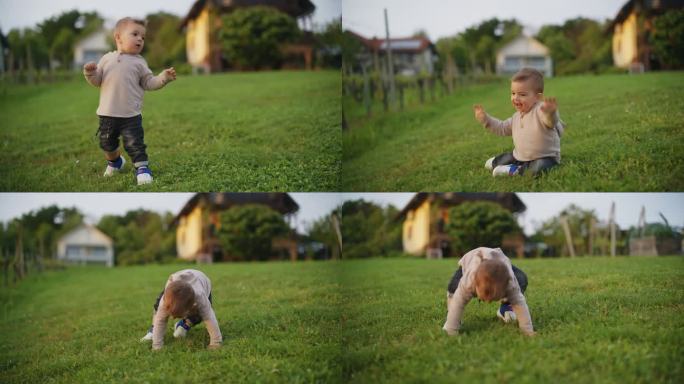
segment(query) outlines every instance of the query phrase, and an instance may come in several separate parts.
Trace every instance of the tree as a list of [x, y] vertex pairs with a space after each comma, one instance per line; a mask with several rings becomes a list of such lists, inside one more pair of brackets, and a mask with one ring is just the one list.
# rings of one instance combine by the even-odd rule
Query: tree
[[102, 231], [113, 239], [116, 265], [126, 265], [164, 262], [175, 259], [175, 232], [169, 229], [169, 225], [174, 217], [169, 213], [162, 215], [155, 212], [141, 209], [126, 212], [123, 216], [104, 215], [96, 226]]
[[651, 37], [655, 54], [662, 62], [667, 69], [680, 69], [684, 68], [684, 10], [671, 10], [656, 18], [654, 25], [654, 32]]
[[390, 255], [401, 250], [401, 224], [394, 220], [398, 212], [396, 208], [391, 205], [384, 209], [376, 204], [362, 200], [345, 201], [340, 209], [341, 219], [341, 228], [343, 243], [343, 258], [364, 258]]
[[568, 20], [561, 26], [553, 25], [542, 26], [536, 38], [549, 47], [551, 55], [554, 61], [555, 73], [560, 75], [589, 72], [600, 72], [612, 66], [612, 49], [610, 37], [603, 32], [608, 24], [580, 17]]
[[[567, 221], [572, 236], [573, 247], [578, 254], [592, 254], [594, 250], [589, 250], [590, 236], [593, 236], [592, 230], [592, 226], [599, 222], [594, 210], [585, 210], [573, 204], [571, 204], [556, 216], [542, 223], [537, 230], [536, 236], [542, 238], [545, 243], [554, 250], [552, 252], [561, 256], [565, 256], [569, 255], [565, 234], [561, 222], [563, 216]], [[601, 242], [594, 242], [593, 246], [600, 249], [601, 248]]]
[[177, 29], [180, 22], [180, 17], [164, 12], [159, 13], [151, 14], [146, 16], [147, 24], [146, 32], [145, 57], [151, 69], [160, 69], [170, 67], [186, 61], [186, 43], [184, 35]]
[[315, 33], [316, 47], [318, 52], [317, 57], [318, 65], [324, 67], [341, 68], [343, 52], [343, 47], [346, 43], [344, 39], [348, 38], [342, 30], [342, 26], [341, 19], [336, 19], [325, 25], [322, 31]]
[[511, 212], [495, 202], [475, 201], [473, 202], [465, 202], [449, 210], [449, 219], [445, 228], [447, 233], [452, 239], [452, 250], [457, 254], [463, 254], [472, 249], [483, 246], [495, 248], [500, 246], [504, 235], [521, 234], [522, 230]]
[[285, 236], [292, 232], [281, 214], [264, 205], [249, 204], [230, 208], [220, 214], [220, 226], [217, 235], [225, 253], [233, 260], [267, 260], [271, 255], [271, 241], [275, 238]]
[[257, 69], [278, 67], [282, 59], [280, 48], [281, 44], [293, 41], [299, 36], [299, 30], [295, 20], [286, 14], [279, 11], [274, 8], [261, 6], [255, 6], [246, 8], [241, 8], [223, 17], [222, 27], [220, 33], [224, 53], [230, 62], [239, 68]]

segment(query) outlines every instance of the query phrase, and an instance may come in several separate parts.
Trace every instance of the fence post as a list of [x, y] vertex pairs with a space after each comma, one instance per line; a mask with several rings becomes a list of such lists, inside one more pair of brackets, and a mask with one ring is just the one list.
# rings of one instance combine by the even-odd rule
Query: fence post
[[435, 93], [435, 80], [432, 76], [430, 79], [429, 77], [429, 84], [431, 96], [431, 101], [433, 101], [434, 102], [436, 98]]
[[404, 90], [405, 84], [401, 83], [398, 86], [399, 90], [400, 104], [400, 110], [403, 111], [404, 107]]
[[366, 111], [366, 115], [370, 117], [371, 115], [371, 105], [372, 105], [371, 101], [370, 88], [368, 74], [366, 70], [365, 66], [362, 66], [364, 86], [363, 87], [363, 98], [364, 104]]
[[421, 104], [425, 103], [425, 79], [423, 78], [419, 78], [418, 81], [418, 87], [420, 91], [420, 102]]

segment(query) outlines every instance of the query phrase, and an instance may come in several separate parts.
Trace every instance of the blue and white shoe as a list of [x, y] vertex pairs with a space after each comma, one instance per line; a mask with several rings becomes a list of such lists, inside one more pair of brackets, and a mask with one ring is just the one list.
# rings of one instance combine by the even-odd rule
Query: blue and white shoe
[[142, 167], [137, 168], [136, 173], [137, 184], [140, 185], [148, 184], [153, 182], [153, 179], [151, 171], [148, 167], [144, 166], [140, 166]]
[[501, 176], [514, 176], [520, 174], [520, 166], [515, 164], [510, 164], [506, 165], [500, 165], [494, 168], [492, 174], [494, 177]]
[[175, 325], [174, 334], [173, 334], [175, 338], [182, 338], [186, 336], [191, 327], [186, 320], [179, 320]]
[[500, 319], [506, 323], [507, 323], [518, 320], [510, 304], [504, 303], [502, 303], [496, 314]]
[[140, 339], [140, 343], [141, 342], [151, 341], [153, 337], [153, 326], [151, 326], [148, 331], [146, 335]]
[[115, 173], [120, 172], [123, 168], [126, 162], [124, 157], [120, 156], [118, 160], [114, 161], [109, 161], [107, 162], [108, 164], [106, 169], [103, 175], [105, 177], [110, 177], [114, 175]]

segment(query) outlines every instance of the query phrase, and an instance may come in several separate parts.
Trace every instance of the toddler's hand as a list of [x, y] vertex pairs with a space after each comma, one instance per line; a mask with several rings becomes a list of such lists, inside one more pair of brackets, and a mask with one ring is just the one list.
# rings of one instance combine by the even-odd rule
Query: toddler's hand
[[168, 82], [172, 81], [176, 79], [176, 72], [174, 68], [172, 66], [171, 68], [165, 69], [162, 73], [166, 82]]
[[484, 109], [481, 105], [477, 104], [473, 106], [473, 110], [475, 115], [476, 121], [477, 119], [480, 123], [484, 123], [486, 119], [486, 113]]
[[97, 64], [94, 62], [88, 62], [83, 67], [85, 71], [90, 72], [97, 70]]
[[551, 115], [557, 110], [557, 103], [556, 98], [551, 97], [553, 98], [546, 98], [543, 103], [541, 107], [542, 111], [546, 114]]

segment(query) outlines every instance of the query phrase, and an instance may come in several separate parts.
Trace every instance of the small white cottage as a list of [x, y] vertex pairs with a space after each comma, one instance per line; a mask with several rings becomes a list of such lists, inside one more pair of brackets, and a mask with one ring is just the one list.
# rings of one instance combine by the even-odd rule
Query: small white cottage
[[524, 67], [528, 67], [536, 69], [543, 73], [545, 77], [553, 77], [553, 63], [548, 48], [540, 42], [532, 37], [521, 35], [504, 46], [497, 52], [496, 61], [496, 71], [498, 75], [511, 75]]
[[114, 266], [114, 257], [113, 240], [95, 227], [87, 224], [83, 224], [61, 237], [58, 242], [58, 259], [73, 263], [90, 264], [101, 264], [110, 267]]
[[102, 56], [113, 49], [108, 40], [111, 32], [104, 28], [103, 28], [85, 37], [78, 42], [76, 44], [74, 48], [74, 68], [80, 70], [84, 64], [91, 61], [98, 62]]

